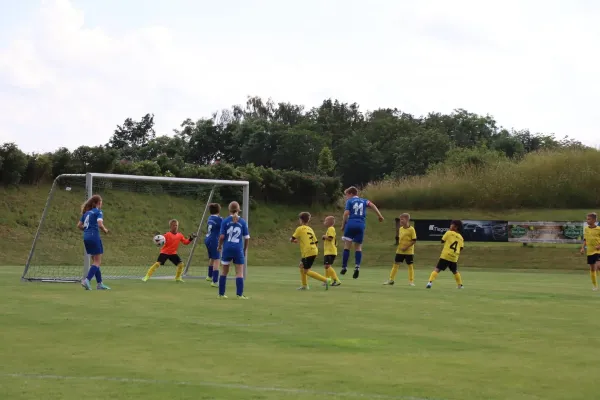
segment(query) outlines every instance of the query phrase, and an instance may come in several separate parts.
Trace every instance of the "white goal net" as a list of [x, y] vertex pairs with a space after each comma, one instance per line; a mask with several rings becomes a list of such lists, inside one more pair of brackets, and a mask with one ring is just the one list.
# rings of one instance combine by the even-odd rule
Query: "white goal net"
[[[135, 279], [144, 277], [148, 269], [156, 260], [160, 250], [152, 241], [154, 234], [169, 232], [169, 220], [174, 219], [179, 220], [179, 229], [187, 237], [193, 233], [199, 236], [189, 245], [180, 245], [178, 253], [185, 263], [184, 278], [203, 278], [207, 276], [208, 261], [204, 240], [209, 202], [221, 203], [223, 217], [227, 212], [227, 204], [234, 200], [240, 203], [243, 217], [247, 220], [249, 216], [249, 183], [245, 181], [215, 180], [88, 173], [84, 174], [62, 175], [56, 178], [49, 193], [21, 279], [32, 281], [65, 282], [78, 282], [86, 275], [90, 265], [83, 246], [82, 234], [76, 226], [81, 214], [81, 204], [95, 193], [103, 197], [104, 224], [110, 230], [107, 235], [102, 234], [104, 251], [101, 268], [104, 279]], [[176, 267], [168, 262], [155, 271], [153, 278], [174, 277]]]

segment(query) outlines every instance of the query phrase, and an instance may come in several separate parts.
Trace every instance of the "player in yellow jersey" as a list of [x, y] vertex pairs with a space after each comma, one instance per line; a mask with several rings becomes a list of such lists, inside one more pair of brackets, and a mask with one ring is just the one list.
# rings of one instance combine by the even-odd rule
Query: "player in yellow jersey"
[[590, 274], [594, 291], [598, 290], [597, 276], [597, 272], [600, 268], [600, 228], [597, 224], [597, 213], [588, 213], [586, 220], [588, 225], [584, 229], [584, 241], [580, 252], [583, 255], [587, 248], [587, 263], [590, 268]]
[[400, 266], [405, 261], [407, 265], [409, 286], [414, 286], [414, 246], [417, 240], [416, 232], [414, 227], [410, 226], [410, 214], [406, 213], [400, 214], [400, 226], [398, 235], [399, 239], [399, 243], [397, 247], [393, 266], [388, 281], [384, 282], [384, 285], [394, 285], [396, 275]]
[[318, 254], [318, 241], [312, 228], [308, 226], [311, 216], [309, 212], [303, 212], [299, 214], [299, 220], [300, 226], [298, 226], [290, 240], [293, 243], [299, 243], [301, 254], [301, 261], [299, 265], [302, 284], [297, 290], [307, 290], [309, 287], [307, 281], [307, 275], [324, 283], [327, 291], [332, 281], [332, 278], [327, 278], [311, 270], [313, 264]]
[[329, 216], [324, 219], [324, 224], [327, 229], [325, 234], [322, 238], [324, 242], [324, 260], [325, 276], [332, 279], [332, 286], [338, 286], [342, 284], [332, 266], [337, 255], [337, 248], [336, 231], [334, 227], [335, 219], [333, 216]]
[[431, 288], [433, 283], [440, 271], [443, 271], [449, 268], [453, 274], [459, 289], [463, 288], [462, 278], [458, 270], [458, 266], [457, 264], [460, 254], [464, 247], [464, 240], [460, 232], [462, 228], [462, 222], [458, 220], [451, 220], [450, 230], [445, 233], [442, 238], [442, 242], [444, 245], [440, 258], [436, 267], [431, 274], [426, 288]]

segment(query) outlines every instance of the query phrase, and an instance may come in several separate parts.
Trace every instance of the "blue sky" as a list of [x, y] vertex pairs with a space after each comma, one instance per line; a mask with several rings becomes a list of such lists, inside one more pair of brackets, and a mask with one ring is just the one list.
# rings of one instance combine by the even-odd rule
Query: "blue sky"
[[248, 94], [312, 107], [329, 97], [360, 104], [363, 110], [392, 106], [419, 116], [432, 111], [449, 112], [458, 107], [481, 114], [492, 114], [503, 127], [567, 135], [594, 146], [600, 145], [596, 106], [600, 99], [597, 46], [600, 41], [600, 5], [593, 1], [552, 1], [530, 0], [483, 1], [467, 0], [371, 0], [235, 1], [81, 0], [0, 0], [0, 142], [13, 141], [26, 151], [50, 151], [60, 147], [103, 144], [126, 117], [138, 119], [147, 112], [154, 113], [158, 134], [169, 134], [185, 119], [206, 117], [216, 110], [244, 103]]

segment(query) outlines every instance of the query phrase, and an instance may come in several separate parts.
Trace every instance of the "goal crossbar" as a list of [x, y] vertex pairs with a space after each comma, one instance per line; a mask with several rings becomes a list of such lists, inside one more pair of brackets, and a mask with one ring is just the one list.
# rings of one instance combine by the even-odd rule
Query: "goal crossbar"
[[[62, 282], [78, 282], [82, 277], [86, 275], [90, 265], [90, 257], [84, 252], [84, 259], [81, 277], [73, 278], [28, 278], [27, 276], [36, 247], [54, 195], [61, 180], [73, 178], [85, 179], [85, 191], [87, 198], [91, 197], [94, 193], [94, 189], [93, 184], [95, 179], [106, 179], [114, 181], [149, 182], [157, 183], [210, 185], [212, 187], [196, 232], [198, 237], [194, 240], [192, 248], [188, 257], [183, 276], [192, 277], [187, 276], [194, 252], [208, 209], [208, 207], [212, 200], [215, 189], [220, 186], [227, 186], [242, 187], [243, 191], [242, 200], [242, 214], [247, 222], [249, 218], [249, 206], [250, 202], [249, 187], [249, 181], [221, 180], [217, 179], [185, 178], [130, 175], [109, 174], [103, 173], [88, 173], [86, 174], [61, 174], [54, 179], [35, 233], [32, 244], [21, 279], [27, 281]], [[244, 280], [247, 276], [247, 253], [244, 268]]]

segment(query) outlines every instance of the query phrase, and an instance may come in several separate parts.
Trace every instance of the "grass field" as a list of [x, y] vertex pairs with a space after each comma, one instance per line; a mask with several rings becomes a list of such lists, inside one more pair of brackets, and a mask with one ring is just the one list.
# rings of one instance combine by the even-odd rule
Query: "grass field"
[[253, 266], [246, 292], [251, 300], [217, 300], [215, 291], [203, 281], [191, 280], [181, 286], [165, 280], [109, 282], [112, 292], [85, 291], [77, 284], [20, 283], [21, 268], [5, 267], [0, 268], [0, 324], [2, 331], [0, 373], [0, 392], [3, 399], [192, 399], [413, 399], [465, 400], [474, 399], [589, 399], [597, 397], [598, 356], [600, 322], [596, 317], [600, 297], [592, 291], [587, 273], [462, 271], [466, 289], [457, 291], [450, 273], [442, 273], [431, 290], [424, 289], [430, 268], [417, 268], [417, 287], [403, 286], [401, 278], [395, 287], [380, 286], [388, 274], [388, 268], [364, 268], [359, 280], [343, 279], [343, 286], [326, 291], [314, 282], [308, 292], [295, 291], [299, 279], [296, 267], [267, 268]]
[[[112, 292], [84, 291], [76, 284], [23, 283], [19, 280], [47, 194], [48, 187], [23, 187], [16, 189], [0, 189], [0, 385], [0, 399], [224, 399], [436, 399], [441, 400], [500, 399], [589, 399], [597, 397], [599, 322], [596, 316], [600, 294], [592, 291], [584, 257], [577, 255], [578, 245], [535, 245], [467, 243], [460, 264], [466, 289], [458, 291], [449, 272], [442, 273], [431, 291], [423, 288], [440, 252], [440, 244], [418, 242], [416, 249], [416, 287], [405, 286], [406, 269], [399, 271], [396, 287], [384, 287], [394, 255], [394, 217], [406, 209], [384, 209], [385, 223], [369, 218], [360, 280], [343, 277], [343, 286], [325, 291], [315, 281], [308, 292], [298, 292], [297, 247], [288, 243], [300, 208], [259, 205], [250, 215], [251, 242], [249, 256], [248, 301], [216, 299], [216, 292], [203, 281], [189, 280], [184, 286], [157, 279], [145, 284], [137, 280], [109, 281]], [[203, 203], [187, 199], [113, 191], [105, 194], [105, 222], [112, 232], [105, 238], [104, 270], [129, 268], [143, 274], [158, 252], [150, 243], [154, 230], [165, 230], [168, 219], [178, 217], [186, 234], [195, 229]], [[82, 255], [80, 233], [74, 228], [82, 195], [75, 190], [57, 192], [32, 263], [39, 267], [80, 266]], [[582, 220], [589, 210], [517, 210], [496, 212], [473, 210], [412, 211], [413, 218], [540, 220]], [[313, 226], [318, 233], [325, 214], [341, 215], [341, 209], [313, 209]], [[205, 268], [205, 250], [199, 247], [195, 267]]]

